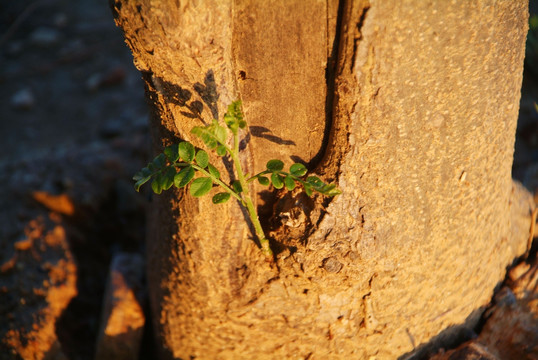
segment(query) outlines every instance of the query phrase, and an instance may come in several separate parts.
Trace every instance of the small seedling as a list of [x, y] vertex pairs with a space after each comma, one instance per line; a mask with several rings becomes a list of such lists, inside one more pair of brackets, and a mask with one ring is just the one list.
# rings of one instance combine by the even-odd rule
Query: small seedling
[[[209, 155], [205, 150], [196, 148], [192, 143], [185, 141], [167, 147], [146, 166], [133, 176], [136, 192], [144, 184], [150, 180], [152, 190], [157, 194], [172, 187], [183, 188], [190, 184], [189, 192], [192, 196], [199, 197], [207, 195], [215, 185], [221, 191], [213, 195], [212, 202], [216, 204], [225, 203], [233, 197], [242, 206], [246, 209], [254, 228], [263, 253], [272, 261], [273, 254], [259, 220], [257, 212], [248, 190], [248, 184], [256, 180], [262, 185], [267, 186], [271, 184], [277, 189], [285, 188], [290, 191], [298, 185], [302, 186], [309, 197], [315, 191], [327, 196], [335, 196], [342, 192], [333, 184], [327, 184], [315, 176], [306, 176], [307, 169], [302, 163], [295, 163], [289, 167], [289, 171], [284, 171], [284, 163], [280, 160], [274, 159], [267, 162], [265, 170], [251, 176], [243, 172], [239, 158], [239, 130], [247, 131], [247, 124], [243, 117], [240, 101], [234, 101], [228, 106], [228, 110], [224, 117], [225, 127], [220, 125], [216, 119], [208, 126], [196, 126], [190, 132], [200, 138], [209, 150], [214, 150], [219, 157], [230, 156], [237, 179], [230, 184], [223, 182], [216, 167], [209, 162]], [[233, 134], [233, 140], [231, 147], [228, 143], [228, 129]]]

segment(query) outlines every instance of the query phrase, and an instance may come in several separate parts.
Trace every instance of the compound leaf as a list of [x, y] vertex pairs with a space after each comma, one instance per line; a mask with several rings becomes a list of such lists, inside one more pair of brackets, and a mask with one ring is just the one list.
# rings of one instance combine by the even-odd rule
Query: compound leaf
[[212, 182], [211, 178], [207, 177], [201, 177], [196, 179], [191, 183], [190, 188], [189, 190], [191, 195], [195, 197], [200, 197], [206, 194], [211, 190], [212, 186]]

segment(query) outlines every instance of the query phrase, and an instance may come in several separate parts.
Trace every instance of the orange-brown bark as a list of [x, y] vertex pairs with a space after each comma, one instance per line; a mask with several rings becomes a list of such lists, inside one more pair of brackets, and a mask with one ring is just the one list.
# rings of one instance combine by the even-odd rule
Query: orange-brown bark
[[[332, 1], [211, 1], [116, 1], [112, 2], [117, 23], [121, 27], [145, 80], [153, 114], [152, 125], [156, 147], [181, 138], [192, 140], [189, 129], [200, 122], [198, 114], [207, 119], [220, 116], [229, 102], [241, 97], [251, 132], [241, 158], [247, 171], [257, 171], [269, 158], [298, 159], [310, 164], [316, 172], [337, 181], [344, 193], [328, 203], [317, 201], [306, 241], [295, 242], [296, 248], [280, 248], [276, 268], [264, 262], [237, 203], [216, 207], [207, 199], [196, 200], [179, 192], [155, 198], [148, 241], [149, 273], [153, 314], [168, 357], [205, 359], [296, 358], [394, 358], [410, 352], [434, 338], [474, 324], [512, 260], [525, 251], [530, 221], [527, 194], [515, 189], [510, 176], [523, 61], [527, 9], [524, 0], [489, 4], [410, 1], [345, 1], [338, 5]], [[258, 205], [268, 202], [263, 216], [271, 216], [273, 196], [262, 196]]]

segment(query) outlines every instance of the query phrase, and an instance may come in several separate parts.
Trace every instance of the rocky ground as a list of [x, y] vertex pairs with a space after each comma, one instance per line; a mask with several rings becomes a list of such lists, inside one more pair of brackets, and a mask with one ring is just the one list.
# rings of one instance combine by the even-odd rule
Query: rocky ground
[[[0, 3], [0, 181], [3, 190], [0, 199], [0, 359], [85, 359], [102, 358], [119, 351], [133, 359], [140, 346], [140, 359], [153, 359], [153, 346], [142, 272], [143, 265], [146, 197], [133, 191], [131, 177], [148, 159], [149, 140], [143, 86], [120, 32], [115, 26], [106, 1], [82, 0], [22, 0]], [[459, 349], [441, 351], [435, 359], [459, 359], [474, 352], [486, 359], [507, 359], [506, 354], [517, 354], [518, 358], [538, 359], [538, 301], [536, 253], [535, 248], [528, 260], [511, 271], [505, 286], [495, 298], [472, 342], [453, 345]], [[526, 71], [514, 167], [514, 177], [522, 181], [533, 193], [538, 187], [538, 115], [532, 102], [538, 98], [537, 77]], [[120, 334], [120, 345], [112, 343], [104, 334]], [[524, 339], [503, 336], [508, 327]], [[123, 308], [122, 319], [115, 320], [115, 307]], [[506, 353], [514, 347], [520, 353]], [[111, 321], [102, 321], [103, 314]]]
[[[142, 83], [106, 2], [89, 0], [0, 2], [0, 135], [0, 180], [3, 189], [0, 201], [0, 359], [42, 358], [31, 354], [47, 353], [48, 358], [93, 359], [99, 330], [105, 287], [111, 261], [117, 256], [143, 254], [145, 197], [133, 191], [131, 177], [148, 158], [147, 111]], [[136, 292], [138, 303], [146, 307], [142, 285]]]

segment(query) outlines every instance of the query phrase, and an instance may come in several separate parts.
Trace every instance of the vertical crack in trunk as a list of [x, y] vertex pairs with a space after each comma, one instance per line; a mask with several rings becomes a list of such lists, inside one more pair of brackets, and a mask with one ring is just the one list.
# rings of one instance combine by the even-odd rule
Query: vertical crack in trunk
[[[339, 0], [337, 12], [336, 27], [334, 34], [334, 40], [331, 47], [330, 53], [327, 54], [327, 64], [325, 72], [326, 86], [325, 119], [325, 126], [323, 138], [321, 146], [318, 152], [307, 165], [310, 169], [316, 167], [322, 159], [327, 149], [329, 142], [330, 133], [333, 126], [333, 115], [335, 95], [334, 97], [336, 83], [337, 65], [339, 53], [341, 34], [342, 36], [342, 20], [344, 11], [344, 7], [346, 0]], [[327, 2], [327, 42], [329, 47], [331, 41], [330, 36], [330, 22], [329, 5]]]
[[353, 50], [351, 60], [349, 64], [349, 69], [350, 73], [353, 73], [353, 67], [354, 65], [357, 52], [359, 40], [361, 39], [362, 35], [361, 30], [364, 24], [365, 19], [367, 14], [370, 7], [369, 8], [369, 5], [363, 8], [357, 23], [356, 26], [356, 32], [354, 36], [353, 45]]
[[370, 6], [369, 1], [339, 0], [337, 26], [333, 48], [328, 60], [326, 76], [327, 86], [326, 109], [326, 127], [322, 146], [319, 153], [315, 158], [320, 163], [317, 170], [329, 181], [336, 181], [339, 175], [342, 159], [349, 150], [349, 135], [350, 115], [357, 101], [358, 84], [353, 71], [358, 44], [362, 37], [362, 28]]

